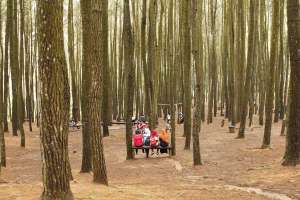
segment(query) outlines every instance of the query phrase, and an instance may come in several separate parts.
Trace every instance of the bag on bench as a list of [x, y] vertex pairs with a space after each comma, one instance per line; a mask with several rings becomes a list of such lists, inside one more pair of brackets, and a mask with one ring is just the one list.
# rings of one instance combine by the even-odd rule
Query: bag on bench
[[134, 136], [134, 146], [137, 147], [142, 147], [143, 145], [143, 136], [140, 131], [141, 130], [137, 129]]

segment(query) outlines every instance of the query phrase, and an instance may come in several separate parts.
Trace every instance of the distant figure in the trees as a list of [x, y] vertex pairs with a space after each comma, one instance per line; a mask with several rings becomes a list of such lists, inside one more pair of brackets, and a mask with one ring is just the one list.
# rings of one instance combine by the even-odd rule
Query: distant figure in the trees
[[184, 114], [181, 112], [179, 112], [178, 115], [178, 122], [177, 120], [178, 124], [183, 124], [184, 122]]
[[169, 125], [171, 122], [171, 116], [169, 112], [166, 117], [166, 120]]
[[225, 120], [224, 118], [221, 122], [221, 127], [224, 127], [225, 125]]

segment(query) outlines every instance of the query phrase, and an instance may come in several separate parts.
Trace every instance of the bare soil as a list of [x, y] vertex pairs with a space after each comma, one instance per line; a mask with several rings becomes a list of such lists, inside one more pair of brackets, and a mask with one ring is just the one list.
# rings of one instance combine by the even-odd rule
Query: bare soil
[[[177, 125], [177, 156], [171, 157], [164, 155], [154, 156], [146, 160], [145, 154], [138, 154], [134, 161], [126, 161], [125, 134], [125, 127], [121, 125], [110, 127], [111, 136], [104, 139], [105, 152], [109, 181], [108, 187], [92, 183], [92, 174], [80, 174], [81, 156], [81, 130], [70, 129], [69, 145], [70, 157], [74, 179], [71, 183], [72, 189], [75, 199], [82, 200], [197, 200], [260, 200], [277, 199], [281, 200], [300, 199], [300, 167], [281, 167], [281, 161], [284, 153], [285, 143], [285, 137], [280, 136], [281, 123], [274, 124], [272, 131], [272, 148], [265, 150], [260, 149], [263, 136], [263, 128], [256, 124], [252, 127], [247, 129], [245, 139], [235, 139], [236, 134], [230, 134], [226, 123], [224, 128], [220, 127], [222, 118], [215, 118], [213, 124], [209, 125], [203, 124], [201, 135], [201, 146], [203, 166], [193, 168], [192, 159], [192, 151], [183, 150], [184, 143], [183, 132], [183, 125]], [[39, 129], [35, 127], [33, 132], [29, 132], [26, 126], [26, 148], [20, 148], [20, 137], [13, 137], [10, 133], [6, 134], [7, 168], [2, 169], [2, 173], [0, 177], [0, 200], [37, 200], [42, 192], [40, 142], [39, 137]], [[160, 120], [160, 129], [164, 126], [164, 122]]]

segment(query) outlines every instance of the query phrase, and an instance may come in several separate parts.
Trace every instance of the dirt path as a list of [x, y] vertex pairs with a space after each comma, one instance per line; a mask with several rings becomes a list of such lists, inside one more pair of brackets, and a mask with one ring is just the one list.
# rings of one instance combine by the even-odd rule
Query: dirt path
[[[81, 131], [71, 131], [69, 146], [72, 169], [75, 180], [71, 182], [73, 192], [76, 199], [85, 200], [122, 200], [126, 199], [133, 200], [171, 200], [197, 200], [201, 199], [208, 200], [240, 200], [261, 200], [276, 199], [281, 200], [300, 199], [300, 168], [284, 168], [280, 164], [284, 150], [285, 138], [279, 136], [280, 124], [275, 124], [273, 129], [272, 144], [272, 150], [259, 150], [262, 141], [263, 129], [256, 125], [253, 130], [247, 130], [246, 139], [237, 141], [234, 134], [229, 134], [227, 128], [220, 128], [221, 118], [217, 118], [212, 125], [204, 125], [201, 135], [201, 148], [204, 165], [196, 168], [192, 166], [192, 152], [183, 150], [184, 142], [182, 137], [183, 126], [177, 126], [177, 156], [171, 158], [167, 156], [154, 156], [148, 159], [139, 153], [134, 161], [125, 161], [125, 129], [121, 126], [112, 127], [110, 137], [104, 139], [105, 151], [110, 187], [93, 184], [91, 174], [80, 174], [81, 154]], [[42, 191], [39, 132], [35, 127], [33, 134], [27, 131], [27, 148], [23, 149], [19, 147], [19, 138], [6, 135], [8, 167], [2, 171], [0, 179], [0, 200], [37, 200]], [[279, 199], [284, 197], [288, 199]]]

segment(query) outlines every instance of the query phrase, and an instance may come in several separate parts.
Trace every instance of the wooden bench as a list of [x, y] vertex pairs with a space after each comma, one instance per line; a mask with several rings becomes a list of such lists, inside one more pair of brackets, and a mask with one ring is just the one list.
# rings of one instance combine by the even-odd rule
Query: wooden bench
[[84, 124], [79, 123], [74, 125], [70, 124], [69, 123], [69, 127], [73, 129], [78, 128], [76, 129], [80, 129], [83, 125]]
[[170, 156], [172, 153], [172, 147], [170, 145], [167, 147], [163, 147], [159, 146], [155, 147], [147, 146], [137, 147], [133, 146], [132, 149], [133, 152], [137, 153], [138, 150], [141, 150], [146, 153], [146, 156], [148, 159], [150, 150], [167, 150], [167, 151], [169, 154]]

